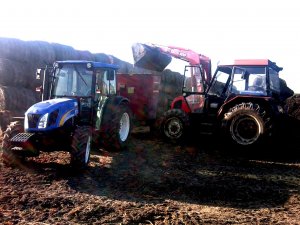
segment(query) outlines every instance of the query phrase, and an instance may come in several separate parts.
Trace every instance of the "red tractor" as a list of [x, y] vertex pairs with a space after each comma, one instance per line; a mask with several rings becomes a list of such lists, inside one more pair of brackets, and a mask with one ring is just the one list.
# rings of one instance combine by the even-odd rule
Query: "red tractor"
[[[182, 95], [175, 98], [172, 103], [170, 108], [161, 119], [161, 130], [164, 137], [173, 141], [178, 141], [183, 139], [189, 129], [196, 128], [197, 133], [213, 134], [221, 132], [233, 143], [239, 146], [251, 146], [259, 143], [271, 136], [284, 115], [283, 104], [283, 100], [281, 92], [281, 80], [278, 73], [283, 69], [268, 59], [246, 60], [236, 60], [231, 63], [218, 66], [211, 80], [210, 79], [210, 71], [204, 69], [204, 63], [201, 63], [201, 54], [200, 57], [200, 63], [193, 65], [186, 66], [184, 72], [184, 79]], [[134, 64], [139, 66], [143, 68], [142, 57], [139, 60]], [[161, 54], [166, 54], [166, 51], [161, 50]], [[288, 95], [289, 97], [294, 93], [291, 91]], [[147, 45], [148, 51], [151, 52], [148, 48], [152, 47]], [[149, 54], [144, 54], [146, 59]], [[159, 50], [156, 45], [155, 51]]]

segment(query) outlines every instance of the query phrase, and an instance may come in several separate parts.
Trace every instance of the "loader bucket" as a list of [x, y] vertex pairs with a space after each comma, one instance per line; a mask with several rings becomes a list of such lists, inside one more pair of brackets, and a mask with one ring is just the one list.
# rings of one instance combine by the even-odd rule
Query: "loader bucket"
[[132, 49], [134, 61], [134, 66], [139, 67], [150, 70], [157, 71], [161, 72], [168, 66], [172, 59], [172, 57], [160, 51], [157, 47], [153, 47], [148, 45], [139, 43], [136, 43], [132, 45]]

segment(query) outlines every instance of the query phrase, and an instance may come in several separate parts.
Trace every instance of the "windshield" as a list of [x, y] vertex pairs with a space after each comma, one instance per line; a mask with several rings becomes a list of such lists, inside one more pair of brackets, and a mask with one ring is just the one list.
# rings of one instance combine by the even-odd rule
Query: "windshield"
[[237, 93], [245, 94], [246, 92], [252, 94], [266, 95], [266, 71], [265, 67], [253, 67], [249, 68], [245, 67], [246, 68], [235, 67], [233, 73], [232, 92]]
[[87, 69], [85, 64], [79, 65], [81, 64], [62, 64], [62, 67], [56, 70], [55, 74], [55, 78], [52, 90], [52, 96], [54, 97], [69, 96], [82, 96], [82, 97], [91, 95], [92, 83], [92, 78], [93, 72]]
[[193, 66], [187, 66], [185, 67], [184, 80], [184, 91], [187, 92], [193, 92], [197, 93], [205, 91], [204, 90], [201, 74], [201, 71], [199, 67]]
[[214, 95], [220, 96], [225, 94], [227, 95], [231, 93], [239, 94], [262, 95], [267, 95], [267, 75], [265, 67], [239, 67], [221, 66], [217, 69], [215, 77], [209, 90], [209, 94]]

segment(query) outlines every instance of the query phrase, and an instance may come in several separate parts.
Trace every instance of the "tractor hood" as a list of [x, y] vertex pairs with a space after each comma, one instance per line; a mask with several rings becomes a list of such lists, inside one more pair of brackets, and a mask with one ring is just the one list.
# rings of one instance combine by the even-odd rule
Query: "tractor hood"
[[69, 119], [78, 115], [78, 103], [76, 99], [70, 98], [56, 98], [58, 99], [53, 99], [40, 102], [35, 104], [28, 109], [25, 114], [25, 130], [30, 132], [41, 131], [46, 131], [50, 130], [55, 129], [64, 125]]
[[67, 111], [71, 109], [76, 108], [78, 104], [76, 99], [62, 98], [56, 98], [58, 99], [53, 99], [40, 102], [33, 105], [28, 109], [26, 113], [37, 114], [42, 114], [49, 113], [59, 108], [59, 109], [64, 111], [67, 110]]

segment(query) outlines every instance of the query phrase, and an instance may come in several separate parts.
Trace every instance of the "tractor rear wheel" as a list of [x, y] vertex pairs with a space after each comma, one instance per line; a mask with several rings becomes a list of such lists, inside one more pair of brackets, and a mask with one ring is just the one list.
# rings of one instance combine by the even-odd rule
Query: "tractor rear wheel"
[[264, 109], [259, 106], [258, 104], [254, 104], [250, 102], [246, 103], [242, 103], [235, 106], [230, 109], [224, 116], [222, 125], [225, 130], [226, 135], [230, 137], [234, 144], [241, 146], [248, 146], [256, 144], [263, 142], [264, 138], [270, 133], [270, 118]]
[[82, 169], [86, 168], [89, 162], [92, 142], [92, 135], [91, 128], [87, 126], [83, 126], [85, 127], [79, 127], [75, 130], [73, 135], [70, 154], [71, 154], [71, 166], [77, 169]]
[[189, 124], [189, 120], [187, 115], [183, 110], [179, 109], [171, 109], [167, 111], [166, 111], [163, 116], [161, 122], [160, 130], [163, 137], [164, 138], [172, 142], [179, 142], [183, 140], [186, 135], [188, 126]]
[[4, 164], [11, 166], [18, 165], [21, 163], [22, 159], [21, 157], [15, 154], [14, 153], [12, 150], [13, 146], [10, 141], [10, 139], [16, 135], [16, 134], [24, 132], [24, 129], [20, 121], [13, 121], [15, 122], [11, 122], [8, 126], [3, 135], [2, 148], [2, 159]]
[[101, 141], [104, 147], [108, 150], [119, 150], [124, 148], [127, 146], [130, 134], [132, 123], [132, 113], [128, 105], [129, 104], [122, 103], [119, 105], [114, 107], [114, 111], [104, 111], [104, 115], [100, 130], [101, 132]]

